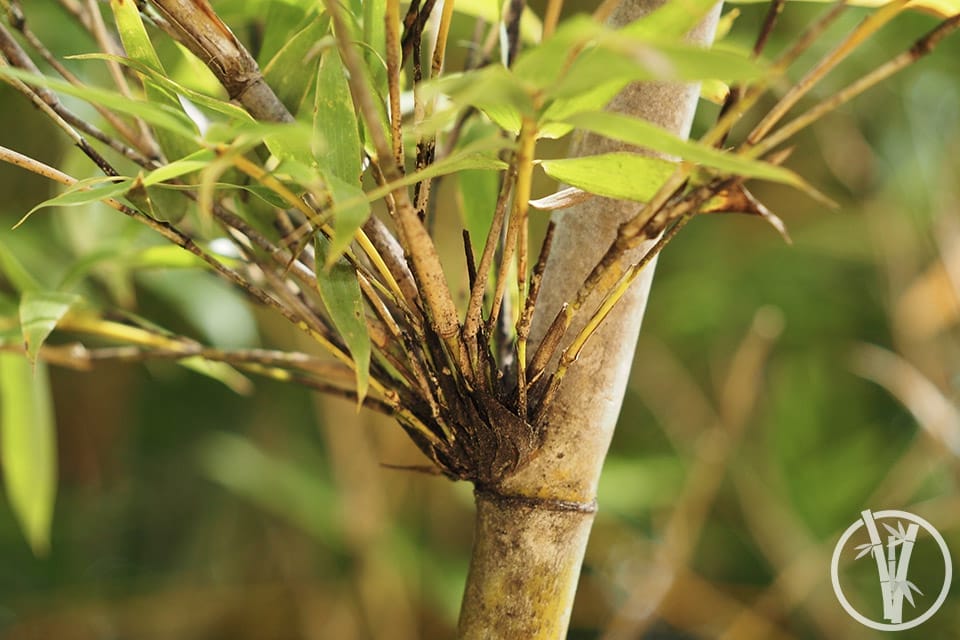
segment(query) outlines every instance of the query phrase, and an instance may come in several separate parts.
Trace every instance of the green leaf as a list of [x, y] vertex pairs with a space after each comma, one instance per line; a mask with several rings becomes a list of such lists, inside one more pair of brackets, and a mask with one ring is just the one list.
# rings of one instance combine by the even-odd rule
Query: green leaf
[[27, 291], [43, 289], [42, 285], [22, 263], [4, 242], [0, 240], [0, 272], [6, 279], [18, 292], [23, 293]]
[[336, 260], [342, 255], [353, 240], [355, 233], [366, 221], [370, 215], [371, 208], [362, 189], [358, 186], [344, 182], [334, 175], [327, 175], [327, 186], [334, 202], [334, 218], [333, 223], [334, 233], [330, 243], [329, 254], [324, 264], [326, 268], [331, 268]]
[[163, 67], [149, 38], [142, 22], [136, 2], [128, 0], [111, 0], [110, 4], [126, 54], [132, 59], [137, 60], [155, 70], [162, 71]]
[[513, 142], [497, 136], [490, 136], [471, 143], [456, 151], [445, 158], [435, 162], [419, 171], [405, 174], [401, 179], [367, 192], [366, 196], [368, 200], [372, 202], [384, 197], [398, 187], [409, 186], [425, 179], [456, 173], [468, 170], [483, 170], [496, 171], [503, 170], [508, 167], [507, 163], [499, 159], [498, 153], [513, 146]]
[[640, 38], [655, 38], [664, 39], [681, 38], [691, 31], [716, 4], [715, 0], [671, 0], [649, 14], [624, 27], [621, 32]]
[[[472, 169], [461, 169], [456, 172], [460, 210], [464, 228], [469, 231], [474, 252], [478, 257], [482, 252], [485, 241], [493, 219], [494, 211], [500, 188], [500, 176], [496, 171]], [[494, 139], [498, 136], [493, 124], [476, 121], [466, 128], [462, 135], [463, 142], [468, 146], [476, 141]]]
[[[906, 9], [915, 9], [932, 14], [944, 19], [960, 13], [960, 1], [956, 0], [915, 0], [907, 4]], [[876, 8], [886, 4], [891, 0], [848, 0], [848, 5]], [[731, 0], [737, 4], [750, 4], [767, 1], [765, 0]], [[817, 2], [824, 3], [832, 1], [830, 0], [807, 0], [811, 2]]]
[[305, 27], [290, 37], [265, 68], [263, 74], [266, 81], [291, 113], [297, 114], [310, 86], [314, 79], [319, 58], [316, 54], [317, 43], [326, 35], [329, 29], [329, 18], [325, 15], [317, 15]]
[[541, 166], [548, 175], [557, 180], [601, 196], [645, 202], [651, 198], [677, 167], [674, 163], [633, 153], [619, 152], [576, 158], [541, 161]]
[[[449, 74], [425, 84], [422, 91], [426, 100], [440, 94], [446, 95], [457, 107], [472, 106], [478, 108], [489, 118], [506, 131], [515, 132], [519, 131], [523, 115], [535, 115], [532, 98], [523, 82], [511, 71], [498, 64], [494, 64], [477, 71]], [[554, 65], [557, 59], [553, 57]]]
[[41, 362], [34, 367], [21, 355], [10, 353], [0, 353], [0, 448], [6, 492], [13, 511], [28, 542], [36, 555], [43, 555], [48, 551], [57, 483], [56, 440], [53, 408], [46, 365]]
[[386, 58], [386, 30], [385, 26], [386, 0], [363, 0], [363, 39], [367, 46], [364, 51], [367, 65], [375, 90], [382, 96], [387, 93], [387, 82], [385, 62]]
[[6, 66], [0, 66], [0, 76], [19, 79], [31, 85], [40, 86], [96, 104], [121, 113], [137, 117], [156, 127], [190, 138], [196, 137], [197, 133], [195, 124], [180, 110], [174, 109], [167, 105], [148, 101], [143, 101], [125, 97], [117, 92], [85, 85], [77, 86], [55, 78], [27, 72]]
[[263, 27], [262, 39], [258, 56], [258, 62], [261, 68], [265, 68], [269, 62], [289, 40], [291, 34], [297, 32], [305, 26], [315, 15], [318, 3], [305, 3], [299, 0], [269, 2], [265, 12], [261, 8], [257, 13], [263, 17], [262, 23]]
[[97, 177], [79, 181], [69, 187], [63, 192], [34, 206], [18, 221], [14, 228], [24, 224], [32, 214], [43, 208], [77, 206], [100, 201], [122, 195], [128, 190], [133, 180], [127, 177]]
[[333, 48], [324, 52], [317, 73], [317, 82], [313, 126], [318, 137], [325, 142], [325, 150], [315, 150], [315, 155], [320, 163], [343, 181], [350, 184], [359, 184], [361, 172], [362, 147], [359, 134], [357, 118], [350, 92], [345, 70], [337, 50]]
[[[197, 105], [226, 117], [232, 122], [256, 122], [253, 118], [242, 108], [233, 103], [210, 96], [190, 88], [173, 80], [169, 77], [135, 60], [110, 54], [97, 53], [71, 55], [67, 59], [80, 60], [103, 60], [115, 62], [128, 67], [149, 78], [155, 83], [168, 91], [170, 95], [181, 95]], [[177, 110], [182, 112], [178, 103]]]
[[151, 186], [180, 177], [187, 174], [202, 170], [215, 160], [217, 156], [213, 150], [207, 149], [201, 149], [179, 160], [174, 161], [148, 173], [143, 178], [143, 185]]
[[23, 293], [19, 307], [20, 324], [28, 359], [31, 363], [35, 363], [37, 356], [42, 345], [59, 322], [81, 298], [74, 294], [52, 291], [28, 291]]
[[[502, 17], [500, 9], [501, 3], [489, 0], [456, 0], [455, 11], [463, 14], [482, 19], [492, 25], [502, 21]], [[530, 7], [524, 4], [520, 22], [520, 35], [523, 42], [532, 44], [541, 41], [543, 27], [540, 18], [534, 13]]]
[[[123, 46], [128, 56], [153, 71], [155, 75], [166, 76], [165, 71], [144, 27], [137, 4], [130, 0], [110, 0]], [[151, 216], [168, 222], [177, 222], [183, 218], [187, 211], [187, 201], [183, 198], [167, 192], [158, 192], [147, 187], [145, 191], [153, 205], [150, 212]], [[155, 135], [162, 152], [167, 160], [176, 160], [188, 155], [196, 149], [195, 135], [191, 134], [186, 136], [163, 129], [157, 129]], [[148, 101], [166, 105], [176, 111], [184, 111], [177, 95], [158, 84], [149, 76], [141, 74], [145, 95]]]
[[229, 364], [222, 362], [208, 360], [198, 356], [180, 359], [177, 363], [190, 370], [222, 383], [231, 390], [239, 395], [248, 395], [253, 392], [254, 386], [250, 379], [242, 374]]
[[566, 117], [563, 121], [580, 129], [679, 158], [728, 173], [750, 178], [759, 178], [803, 188], [804, 181], [794, 172], [779, 166], [726, 152], [694, 142], [683, 140], [663, 129], [644, 120], [610, 112], [589, 112]]
[[285, 519], [329, 545], [339, 548], [338, 522], [329, 509], [318, 509], [317, 504], [336, 504], [337, 496], [330, 486], [319, 478], [315, 466], [308, 469], [292, 462], [289, 457], [267, 453], [248, 439], [230, 433], [218, 433], [209, 437], [200, 453], [203, 466], [212, 479], [234, 493], [260, 507]]
[[325, 268], [332, 253], [329, 240], [321, 234], [316, 234], [315, 243], [319, 290], [323, 303], [352, 356], [357, 383], [358, 407], [368, 391], [371, 344], [367, 328], [362, 295], [355, 271], [348, 261], [342, 257], [335, 261], [329, 269]]

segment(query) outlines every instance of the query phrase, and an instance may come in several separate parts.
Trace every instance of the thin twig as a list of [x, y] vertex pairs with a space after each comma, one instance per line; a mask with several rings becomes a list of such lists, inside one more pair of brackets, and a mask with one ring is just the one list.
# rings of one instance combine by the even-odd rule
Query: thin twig
[[[444, 343], [453, 362], [458, 363], [461, 371], [468, 372], [466, 352], [460, 337], [460, 327], [457, 312], [433, 242], [416, 213], [405, 188], [397, 188], [393, 192], [396, 209], [396, 219], [402, 243], [406, 251], [430, 320], [434, 330]], [[365, 67], [350, 36], [350, 31], [337, 0], [325, 0], [325, 5], [333, 21], [335, 33], [343, 62], [349, 72], [349, 80], [352, 93], [366, 122], [381, 169], [388, 182], [399, 179], [399, 171], [393, 161], [392, 150], [380, 124], [378, 113]]]
[[798, 82], [789, 90], [755, 127], [747, 137], [747, 144], [752, 145], [757, 144], [796, 103], [805, 95], [828, 73], [832, 70], [863, 42], [902, 11], [909, 0], [893, 0], [868, 16], [835, 48], [826, 55]]
[[924, 56], [932, 52], [941, 40], [960, 26], [960, 13], [943, 21], [917, 41], [907, 50], [852, 83], [840, 91], [826, 99], [769, 135], [754, 147], [748, 149], [747, 157], [760, 157], [817, 120], [827, 113], [846, 103], [891, 76], [914, 63]]

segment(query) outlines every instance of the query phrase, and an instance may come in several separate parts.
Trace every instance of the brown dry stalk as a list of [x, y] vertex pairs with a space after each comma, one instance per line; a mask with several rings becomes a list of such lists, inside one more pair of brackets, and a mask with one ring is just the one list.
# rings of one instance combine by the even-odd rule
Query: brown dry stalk
[[266, 83], [255, 60], [215, 12], [207, 0], [150, 0], [172, 29], [174, 37], [209, 67], [227, 91], [231, 99], [238, 100], [255, 119], [270, 122], [292, 122], [293, 118], [274, 92]]
[[[459, 318], [433, 241], [414, 209], [405, 187], [398, 187], [392, 193], [395, 204], [395, 215], [401, 241], [416, 280], [419, 293], [427, 309], [432, 328], [444, 343], [449, 357], [466, 376], [470, 373], [465, 347], [460, 337]], [[343, 62], [349, 73], [351, 92], [367, 125], [377, 156], [377, 161], [385, 179], [391, 182], [402, 178], [393, 158], [393, 152], [382, 128], [365, 68], [355, 45], [349, 37], [349, 27], [336, 0], [325, 0], [325, 5], [333, 21], [335, 33]]]

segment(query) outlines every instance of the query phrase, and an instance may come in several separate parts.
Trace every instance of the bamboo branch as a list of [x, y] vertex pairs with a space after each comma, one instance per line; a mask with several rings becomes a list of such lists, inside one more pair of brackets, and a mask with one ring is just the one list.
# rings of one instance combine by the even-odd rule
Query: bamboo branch
[[[460, 327], [457, 312], [432, 239], [415, 212], [406, 189], [401, 186], [392, 192], [396, 207], [396, 218], [401, 240], [410, 263], [433, 328], [445, 345], [452, 361], [458, 364], [461, 371], [469, 373], [468, 361], [463, 343], [460, 338]], [[382, 129], [365, 68], [353, 42], [349, 39], [349, 29], [337, 0], [324, 0], [334, 24], [334, 29], [342, 59], [350, 74], [349, 80], [352, 93], [367, 124], [382, 172], [388, 182], [400, 179], [399, 171], [394, 162], [391, 148]]]

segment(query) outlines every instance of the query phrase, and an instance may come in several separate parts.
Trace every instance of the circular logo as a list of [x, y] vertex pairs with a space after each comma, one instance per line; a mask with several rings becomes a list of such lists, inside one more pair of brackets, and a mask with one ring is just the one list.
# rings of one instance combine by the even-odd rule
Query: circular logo
[[[861, 512], [861, 519], [850, 526], [841, 536], [834, 550], [831, 565], [832, 585], [839, 602], [848, 614], [863, 625], [879, 631], [896, 631], [914, 628], [931, 618], [943, 604], [948, 594], [952, 576], [952, 564], [949, 550], [941, 534], [927, 520], [908, 512], [898, 510], [868, 511]], [[876, 621], [864, 615], [851, 604], [841, 588], [839, 569], [841, 557], [845, 552], [856, 560], [875, 561], [878, 581], [877, 593], [882, 599], [884, 621]], [[942, 557], [944, 573], [943, 584], [933, 603], [918, 616], [907, 621], [902, 620], [905, 601], [914, 608], [922, 606], [919, 598], [928, 599], [931, 593], [929, 587], [924, 591], [908, 579], [910, 561], [921, 528], [925, 531], [936, 544]], [[847, 544], [863, 528], [868, 540], [847, 550]]]

